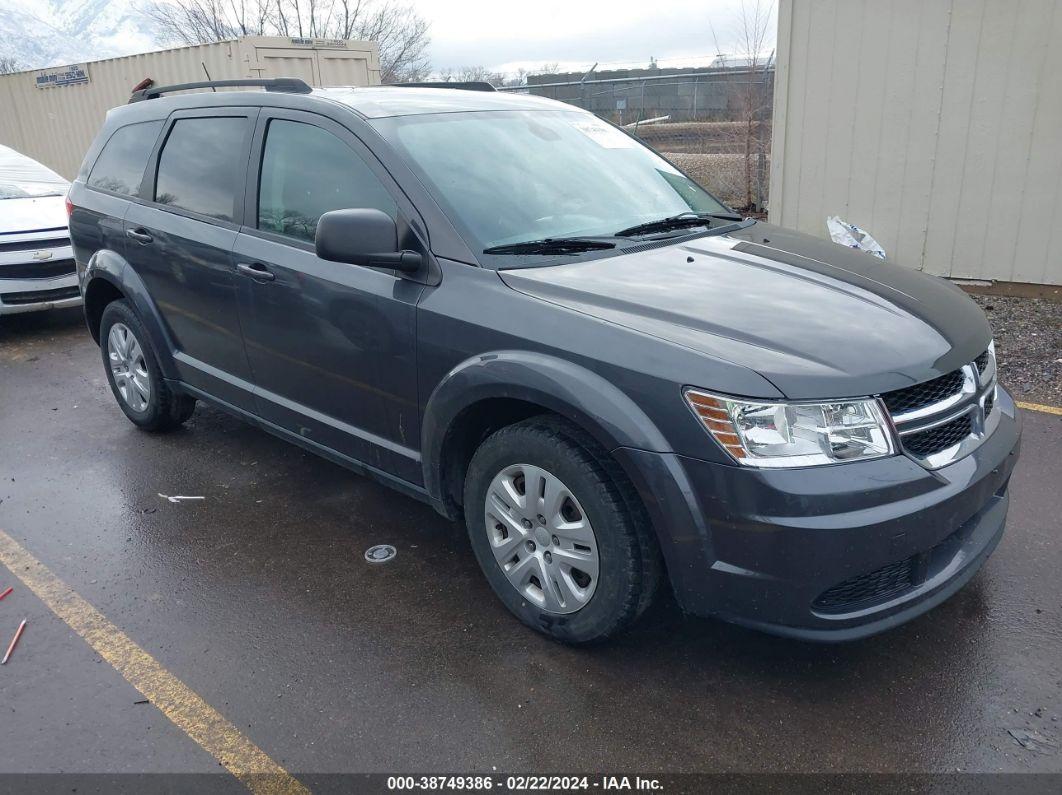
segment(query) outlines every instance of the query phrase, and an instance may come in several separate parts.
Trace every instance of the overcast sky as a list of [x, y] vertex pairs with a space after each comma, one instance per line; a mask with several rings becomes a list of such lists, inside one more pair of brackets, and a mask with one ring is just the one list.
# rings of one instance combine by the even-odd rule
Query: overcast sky
[[[519, 0], [397, 0], [407, 3], [430, 23], [430, 61], [435, 72], [475, 65], [510, 73], [521, 67], [533, 71], [548, 63], [558, 63], [562, 70], [588, 69], [596, 60], [600, 69], [645, 66], [653, 56], [661, 67], [704, 65], [720, 52], [730, 55], [741, 53], [737, 38], [742, 6], [773, 6], [776, 0]], [[67, 5], [63, 0], [0, 0], [0, 5], [24, 9], [61, 28]], [[138, 52], [150, 48], [152, 42], [124, 40], [114, 43], [119, 51]], [[141, 7], [151, 0], [112, 0], [116, 10], [124, 13]], [[774, 47], [773, 29], [764, 56]], [[80, 6], [85, 0], [71, 0], [69, 5]]]
[[742, 0], [564, 0], [522, 0], [519, 4], [502, 0], [412, 0], [412, 4], [431, 24], [431, 61], [435, 69], [481, 66], [508, 72], [520, 67], [535, 68], [544, 63], [559, 62], [563, 68], [588, 67], [597, 60], [600, 68], [648, 63], [650, 57], [656, 57], [660, 66], [687, 66], [711, 59], [717, 52], [712, 30], [713, 25], [721, 51], [732, 54], [736, 51], [736, 28]]

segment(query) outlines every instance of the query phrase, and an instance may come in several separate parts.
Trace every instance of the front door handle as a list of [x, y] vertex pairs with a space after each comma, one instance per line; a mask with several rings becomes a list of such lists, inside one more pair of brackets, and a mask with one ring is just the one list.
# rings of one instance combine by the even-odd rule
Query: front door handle
[[257, 281], [266, 282], [275, 280], [275, 274], [266, 269], [265, 266], [259, 263], [238, 263], [236, 266], [237, 271], [252, 278]]
[[126, 229], [126, 236], [140, 243], [145, 245], [153, 242], [153, 237], [142, 228], [135, 229]]

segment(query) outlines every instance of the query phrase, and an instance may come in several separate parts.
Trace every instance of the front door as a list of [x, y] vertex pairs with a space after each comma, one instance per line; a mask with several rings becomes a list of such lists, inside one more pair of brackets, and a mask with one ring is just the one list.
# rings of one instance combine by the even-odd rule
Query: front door
[[132, 203], [124, 219], [127, 258], [145, 284], [160, 313], [174, 347], [173, 356], [182, 381], [242, 409], [253, 412], [254, 400], [238, 317], [235, 278], [231, 257], [242, 209], [248, 148], [253, 130], [253, 111], [226, 108], [209, 111], [185, 111], [174, 114], [160, 143], [156, 169], [150, 166], [140, 197], [150, 203]]
[[352, 459], [418, 484], [422, 481], [419, 451], [419, 422], [415, 357], [415, 308], [423, 286], [386, 271], [321, 260], [315, 255], [313, 242], [318, 219], [326, 211], [348, 208], [377, 208], [401, 220], [403, 198], [357, 138], [338, 124], [314, 114], [263, 108], [252, 147], [252, 162], [260, 163], [260, 178], [248, 180], [246, 224], [236, 239], [234, 253], [244, 339], [256, 390], [258, 412], [264, 419]]

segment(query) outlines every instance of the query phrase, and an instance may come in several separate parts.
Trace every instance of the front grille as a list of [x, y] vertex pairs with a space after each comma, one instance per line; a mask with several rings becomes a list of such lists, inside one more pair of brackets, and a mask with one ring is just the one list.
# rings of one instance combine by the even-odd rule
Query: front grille
[[979, 373], [983, 374], [987, 367], [989, 360], [989, 351], [986, 350], [974, 360]]
[[963, 371], [959, 369], [924, 383], [885, 393], [881, 396], [891, 414], [895, 415], [910, 412], [928, 406], [946, 399], [958, 393], [962, 388], [965, 377]]
[[66, 247], [70, 245], [70, 241], [68, 237], [58, 237], [54, 238], [31, 240], [25, 240], [9, 242], [0, 242], [0, 252], [27, 251], [45, 250], [50, 249]]
[[61, 300], [78, 297], [80, 293], [77, 285], [67, 287], [47, 290], [4, 293], [0, 295], [0, 302], [10, 305], [21, 305]]
[[64, 259], [52, 261], [0, 264], [0, 279], [24, 279], [51, 278], [76, 273], [76, 268], [74, 259]]
[[[880, 398], [887, 408], [894, 422], [903, 450], [929, 469], [943, 466], [968, 453], [983, 441], [989, 428], [984, 421], [994, 410], [995, 375], [990, 347], [965, 366], [926, 382], [881, 394]], [[937, 455], [950, 450], [947, 456]]]
[[830, 613], [838, 613], [847, 612], [858, 607], [886, 601], [904, 592], [915, 584], [916, 555], [906, 559], [887, 565], [872, 572], [851, 578], [824, 591], [813, 603], [813, 607], [821, 612]]
[[971, 416], [967, 413], [948, 422], [932, 428], [907, 435], [903, 437], [903, 443], [905, 448], [916, 456], [925, 457], [932, 455], [948, 448], [966, 439], [972, 432]]

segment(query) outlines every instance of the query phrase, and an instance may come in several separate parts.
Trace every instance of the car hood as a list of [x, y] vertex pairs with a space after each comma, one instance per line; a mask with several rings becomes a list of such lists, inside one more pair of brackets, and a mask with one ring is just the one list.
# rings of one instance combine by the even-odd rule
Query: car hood
[[42, 230], [65, 229], [68, 223], [64, 196], [45, 196], [47, 197], [17, 198], [0, 200], [0, 234], [11, 234], [23, 232], [33, 232]]
[[[876, 394], [927, 380], [970, 362], [986, 348], [992, 335], [986, 319], [976, 304], [954, 285], [827, 241], [761, 222], [729, 234], [702, 238], [627, 254], [555, 266], [501, 271], [503, 281], [517, 291], [702, 352], [708, 356], [755, 370], [791, 399], [829, 398]], [[724, 386], [690, 373], [689, 385], [724, 390]]]

